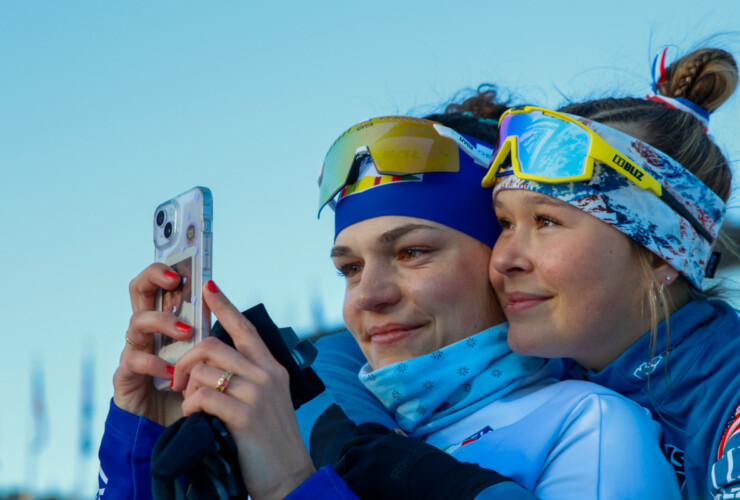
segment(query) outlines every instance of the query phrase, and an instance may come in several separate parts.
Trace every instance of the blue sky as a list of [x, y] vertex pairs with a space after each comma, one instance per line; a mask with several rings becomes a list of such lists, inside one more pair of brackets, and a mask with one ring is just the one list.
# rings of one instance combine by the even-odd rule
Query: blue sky
[[[0, 3], [0, 205], [5, 231], [1, 246], [0, 313], [3, 344], [0, 355], [0, 492], [30, 484], [30, 466], [36, 491], [72, 492], [79, 476], [88, 479], [80, 491], [87, 496], [95, 493], [96, 459], [81, 465], [77, 457], [81, 363], [85, 351], [94, 357], [95, 448], [99, 440], [112, 391], [112, 379], [130, 316], [127, 283], [153, 259], [151, 220], [156, 204], [195, 185], [209, 186], [214, 196], [214, 278], [237, 305], [247, 307], [262, 300], [278, 324], [306, 332], [312, 328], [311, 301], [322, 301], [328, 323], [340, 322], [343, 285], [327, 258], [332, 236], [331, 215], [316, 220], [316, 177], [327, 148], [341, 131], [360, 120], [384, 114], [426, 114], [439, 108], [462, 89], [493, 82], [515, 99], [557, 108], [566, 100], [611, 95], [643, 96], [649, 89], [651, 57], [666, 43], [686, 51], [711, 36], [740, 27], [740, 1], [575, 2], [519, 1], [379, 1], [371, 2], [178, 2], [8, 1]], [[26, 448], [33, 434], [29, 376], [33, 359], [44, 366], [49, 442], [31, 466]], [[735, 163], [740, 156], [740, 102], [736, 96], [712, 116], [710, 131]], [[740, 32], [718, 36], [715, 42], [740, 58]]]

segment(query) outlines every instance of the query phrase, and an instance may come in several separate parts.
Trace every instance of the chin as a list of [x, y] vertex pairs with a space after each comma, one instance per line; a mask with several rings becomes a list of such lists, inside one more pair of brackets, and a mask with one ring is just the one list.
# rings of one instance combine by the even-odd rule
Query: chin
[[369, 363], [373, 369], [373, 370], [377, 370], [386, 366], [389, 365], [410, 359], [415, 356], [402, 355], [400, 354], [390, 354], [386, 355], [377, 357], [368, 360]]
[[544, 357], [548, 357], [545, 352], [541, 343], [541, 337], [534, 335], [520, 335], [512, 334], [511, 329], [508, 336], [508, 344], [512, 351], [520, 355]]

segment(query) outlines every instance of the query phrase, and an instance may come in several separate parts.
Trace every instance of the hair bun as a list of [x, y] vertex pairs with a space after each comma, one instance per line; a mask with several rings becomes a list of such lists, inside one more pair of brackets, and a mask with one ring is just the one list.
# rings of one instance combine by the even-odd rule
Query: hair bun
[[728, 52], [721, 49], [711, 48], [702, 48], [694, 51], [684, 56], [673, 63], [666, 69], [666, 78], [664, 82], [657, 90], [663, 95], [670, 98], [680, 97], [688, 100], [710, 113], [716, 110], [733, 94], [738, 83], [738, 66], [733, 56]]
[[473, 96], [466, 99], [461, 103], [451, 103], [445, 109], [445, 113], [454, 113], [469, 114], [475, 117], [492, 120], [497, 122], [503, 113], [509, 108], [509, 101], [500, 101], [497, 88], [491, 84], [480, 84], [476, 90], [476, 92]]

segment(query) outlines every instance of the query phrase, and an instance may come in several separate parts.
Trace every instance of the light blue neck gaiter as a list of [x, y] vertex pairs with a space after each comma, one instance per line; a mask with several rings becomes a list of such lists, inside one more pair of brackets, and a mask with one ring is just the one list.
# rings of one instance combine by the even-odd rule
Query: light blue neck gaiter
[[546, 359], [521, 356], [511, 351], [507, 343], [508, 323], [503, 323], [429, 354], [388, 365], [375, 371], [367, 364], [360, 370], [359, 379], [383, 404], [404, 432], [413, 437], [422, 436], [455, 422], [520, 387], [527, 377], [536, 372], [545, 365]]

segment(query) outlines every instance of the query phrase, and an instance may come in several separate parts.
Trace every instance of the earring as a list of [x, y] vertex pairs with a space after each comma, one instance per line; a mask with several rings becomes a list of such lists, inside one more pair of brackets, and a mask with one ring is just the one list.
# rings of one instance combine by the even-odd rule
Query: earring
[[665, 277], [665, 281], [668, 282], [672, 279], [671, 278], [669, 275]]

